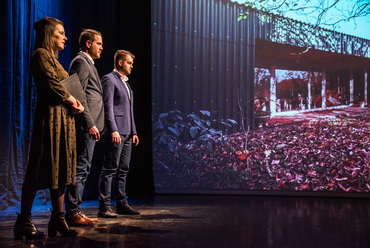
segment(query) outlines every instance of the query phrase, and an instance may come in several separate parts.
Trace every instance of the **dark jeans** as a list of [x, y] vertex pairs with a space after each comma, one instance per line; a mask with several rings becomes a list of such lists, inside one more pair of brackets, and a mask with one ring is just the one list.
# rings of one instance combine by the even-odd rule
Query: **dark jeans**
[[76, 178], [76, 186], [68, 186], [66, 190], [65, 202], [65, 206], [67, 214], [73, 214], [81, 211], [82, 198], [85, 185], [87, 179], [90, 172], [94, 150], [95, 145], [96, 141], [90, 138], [90, 136], [88, 132], [77, 131], [77, 141], [76, 145], [77, 149], [77, 155]]
[[111, 141], [111, 138], [108, 134], [107, 139], [107, 144], [109, 144], [105, 154], [105, 158], [100, 175], [99, 182], [99, 206], [102, 211], [107, 210], [111, 205], [111, 201], [112, 183], [115, 183], [116, 195], [115, 193], [117, 204], [127, 202], [126, 187], [126, 180], [127, 174], [129, 170], [129, 165], [131, 157], [132, 143], [132, 137], [129, 135], [121, 135], [121, 144], [117, 146], [114, 146]]

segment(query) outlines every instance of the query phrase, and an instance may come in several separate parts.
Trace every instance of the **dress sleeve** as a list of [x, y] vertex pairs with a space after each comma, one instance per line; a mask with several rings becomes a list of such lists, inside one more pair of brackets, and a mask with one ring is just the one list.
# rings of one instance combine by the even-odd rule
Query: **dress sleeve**
[[70, 98], [70, 93], [66, 89], [60, 82], [64, 79], [68, 77], [68, 74], [54, 57], [45, 49], [39, 49], [35, 51], [32, 57], [31, 70], [35, 80], [35, 83], [45, 90], [49, 99], [53, 99], [54, 102], [61, 102], [65, 101], [69, 96]]

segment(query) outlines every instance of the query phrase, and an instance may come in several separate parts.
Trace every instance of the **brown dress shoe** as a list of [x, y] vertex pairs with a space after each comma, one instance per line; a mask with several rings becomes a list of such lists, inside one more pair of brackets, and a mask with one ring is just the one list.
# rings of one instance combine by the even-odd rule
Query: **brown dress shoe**
[[85, 213], [81, 212], [80, 213], [83, 217], [91, 220], [95, 222], [99, 221], [98, 220], [98, 218], [92, 218], [85, 215]]
[[86, 216], [83, 212], [79, 212], [72, 215], [68, 215], [66, 219], [69, 226], [90, 226], [95, 224], [97, 220], [96, 218], [90, 218]]

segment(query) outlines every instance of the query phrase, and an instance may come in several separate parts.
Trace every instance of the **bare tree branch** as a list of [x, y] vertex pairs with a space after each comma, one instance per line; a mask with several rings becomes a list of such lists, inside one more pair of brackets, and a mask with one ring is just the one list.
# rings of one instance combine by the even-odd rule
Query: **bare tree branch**
[[[311, 19], [315, 22], [313, 26], [324, 26], [336, 28], [339, 24], [353, 20], [355, 22], [357, 18], [368, 16], [370, 15], [370, 0], [358, 0], [349, 2], [345, 0], [303, 0], [299, 1], [295, 0], [260, 0], [258, 1], [246, 1], [244, 5], [263, 11], [284, 16], [290, 12], [300, 16], [304, 16], [308, 19]], [[239, 20], [246, 18], [247, 13], [241, 13]]]

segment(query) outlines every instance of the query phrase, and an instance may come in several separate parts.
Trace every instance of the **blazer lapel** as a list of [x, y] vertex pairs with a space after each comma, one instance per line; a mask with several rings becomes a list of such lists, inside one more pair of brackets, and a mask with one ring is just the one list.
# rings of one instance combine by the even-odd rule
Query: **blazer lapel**
[[92, 65], [94, 72], [96, 76], [97, 82], [99, 83], [97, 83], [100, 90], [102, 93], [102, 86], [100, 80], [99, 75], [95, 66], [93, 65]]
[[127, 82], [123, 82], [121, 79], [121, 74], [117, 73], [119, 72], [113, 71], [114, 74], [117, 79], [117, 83], [118, 81], [119, 83], [121, 86], [121, 87], [125, 93], [127, 97], [127, 99], [131, 100], [130, 99], [132, 98], [128, 96], [130, 95], [128, 94], [126, 86], [123, 84], [126, 84], [131, 95], [132, 95], [132, 91], [128, 83]]
[[80, 51], [79, 54], [85, 58], [87, 62], [90, 66], [94, 73], [96, 78], [95, 78], [97, 83], [97, 87], [98, 87], [101, 93], [103, 92], [101, 82], [100, 84], [100, 79], [99, 75], [95, 66], [87, 56], [84, 52]]

